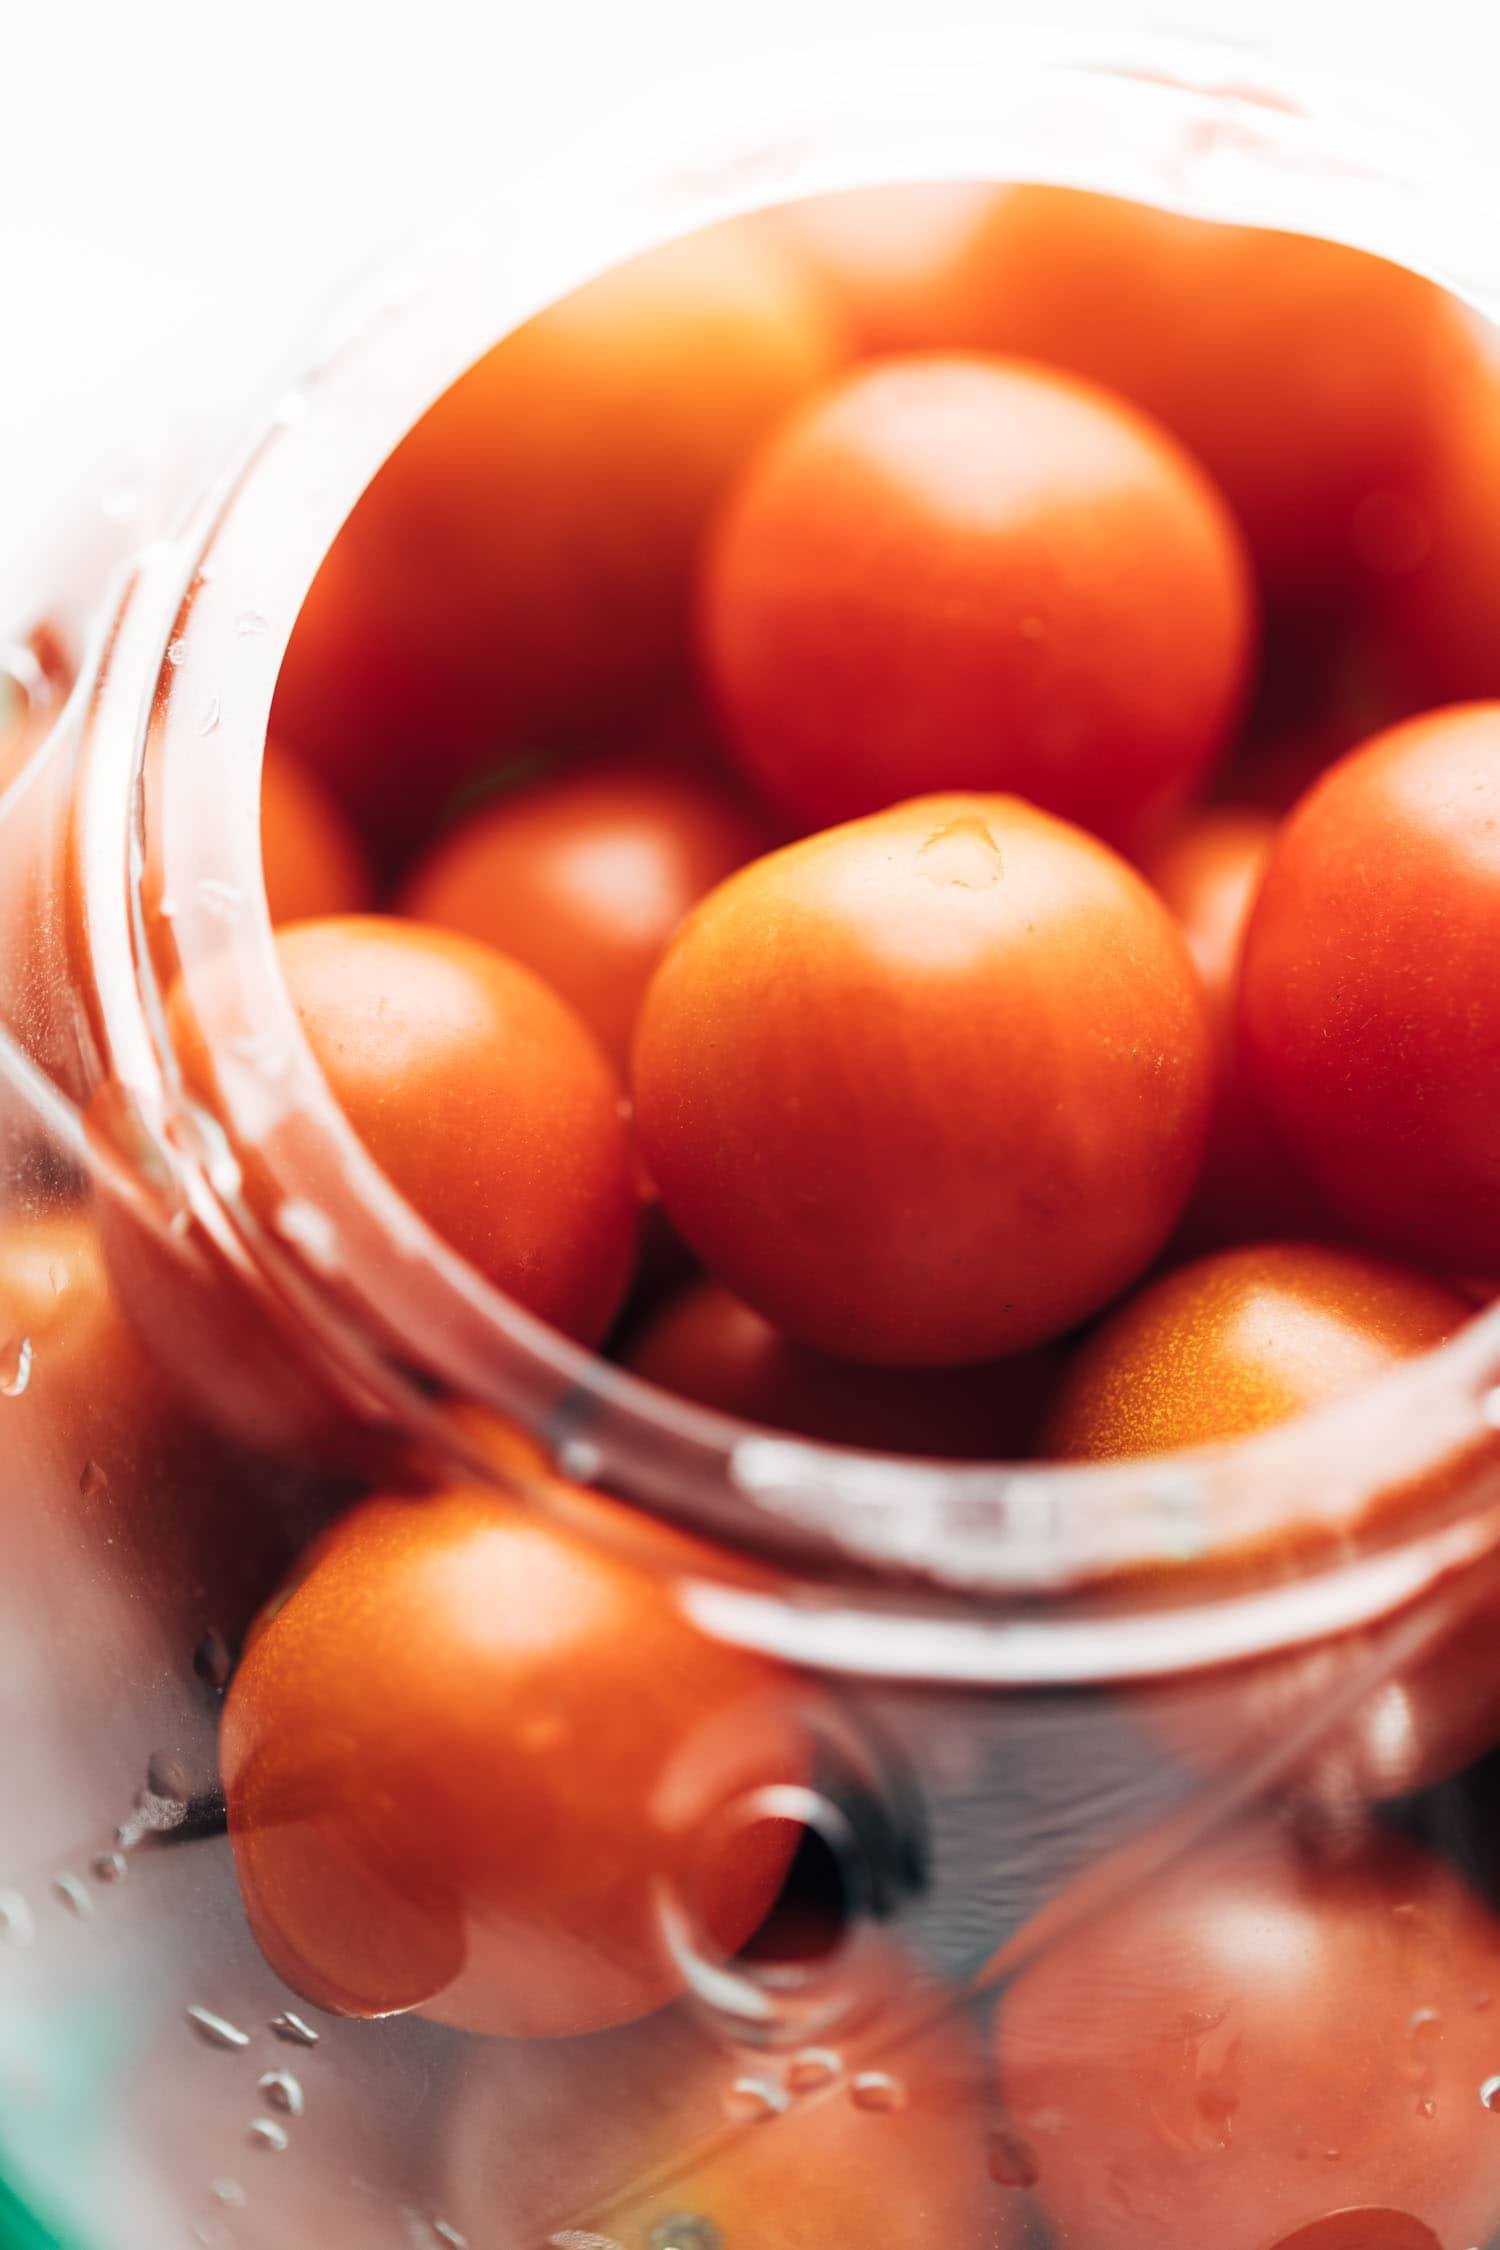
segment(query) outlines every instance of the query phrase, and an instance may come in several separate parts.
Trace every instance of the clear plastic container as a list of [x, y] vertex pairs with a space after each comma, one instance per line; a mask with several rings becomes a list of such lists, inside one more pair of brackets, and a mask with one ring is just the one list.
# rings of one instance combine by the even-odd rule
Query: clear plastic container
[[[748, 1430], [668, 1398], [571, 1346], [486, 1288], [399, 1200], [330, 1101], [278, 980], [257, 857], [260, 750], [281, 656], [317, 565], [369, 475], [460, 369], [528, 314], [629, 252], [736, 211], [873, 180], [977, 177], [1084, 185], [1202, 215], [1325, 235], [1382, 252], [1500, 311], [1492, 180], [1421, 119], [1209, 50], [1077, 51], [1014, 38], [854, 60], [834, 88], [743, 82], [670, 144], [641, 132], [526, 182], [391, 276], [312, 356], [221, 473], [179, 509], [170, 487], [71, 556], [14, 647], [0, 812], [0, 1437], [9, 1527], [0, 1595], [7, 1785], [0, 1821], [0, 2234], [97, 2250], [153, 2245], [571, 2245], [573, 2250], [961, 2250], [1049, 2239], [1064, 2250], [1215, 2241], [1228, 2250], [1464, 2250], [1500, 2226], [1500, 1934], [1485, 1752], [1500, 1739], [1500, 1310], [1438, 1353], [1315, 1419], [1215, 1452], [1101, 1469], [958, 1467], [857, 1455]], [[358, 2024], [308, 2010], [267, 1968], [243, 1924], [216, 1788], [216, 1717], [238, 1640], [301, 1546], [355, 1483], [425, 1466], [561, 1505], [546, 1480], [495, 1468], [460, 1409], [479, 1404], [536, 1432], [562, 1472], [707, 1535], [704, 1561], [674, 1566], [673, 1594], [702, 1631], [767, 1655], [816, 1750], [796, 1807], [827, 1943], [718, 1961], [662, 1902], [685, 1998], [644, 2024], [577, 2043], [483, 2042], [413, 2017]], [[1255, 2115], [1268, 2020], [1290, 2025], [1284, 2110]], [[213, 1084], [185, 1083], [180, 1032], [206, 1030]]]

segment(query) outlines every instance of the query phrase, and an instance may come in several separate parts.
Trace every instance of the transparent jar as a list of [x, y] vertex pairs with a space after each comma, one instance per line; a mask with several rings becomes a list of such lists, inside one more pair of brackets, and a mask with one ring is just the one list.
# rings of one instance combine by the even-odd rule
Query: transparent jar
[[[1484, 1752], [1500, 1739], [1500, 1310], [1353, 1401], [1235, 1447], [1112, 1468], [954, 1467], [780, 1439], [671, 1399], [569, 1344], [488, 1289], [398, 1198], [334, 1107], [277, 976], [258, 858], [259, 761], [279, 663], [316, 567], [369, 475], [457, 372], [530, 313], [634, 250], [744, 209], [880, 179], [1044, 180], [1377, 249], [1496, 313], [1493, 184], [1422, 123], [1206, 50], [1084, 51], [1014, 37], [875, 55], [813, 91], [744, 82], [669, 144], [644, 132], [526, 183], [389, 276], [288, 386], [219, 477], [77, 548], [14, 644], [0, 816], [0, 1437], [9, 1527], [0, 1592], [8, 1784], [0, 1827], [0, 2233], [98, 2250], [154, 2245], [452, 2244], [706, 2250], [1208, 2242], [1233, 2250], [1459, 2250], [1500, 2228], [1500, 1940]], [[669, 1897], [659, 1909], [684, 1996], [644, 2023], [577, 2042], [483, 2041], [412, 2016], [356, 2023], [312, 2010], [271, 1973], [244, 1926], [216, 1783], [215, 1726], [239, 1640], [308, 1539], [349, 1492], [393, 1474], [486, 1480], [542, 1513], [566, 1506], [551, 1475], [475, 1440], [475, 1405], [532, 1432], [561, 1474], [703, 1535], [691, 1551], [611, 1528], [701, 1633], [765, 1658], [814, 1747], [789, 1805], [828, 1925], [818, 1946], [716, 1958]], [[1268, 2006], [1307, 2026], [1288, 2043], [1307, 2130], [1259, 2147], [1241, 2080]], [[188, 1083], [181, 1030], [208, 1026], [211, 1074]]]

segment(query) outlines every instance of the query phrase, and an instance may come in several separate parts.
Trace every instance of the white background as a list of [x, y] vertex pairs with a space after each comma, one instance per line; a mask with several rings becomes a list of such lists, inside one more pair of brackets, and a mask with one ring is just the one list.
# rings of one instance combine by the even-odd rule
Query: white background
[[1012, 0], [648, 0], [464, 0], [241, 0], [0, 0], [0, 575], [8, 579], [42, 521], [86, 484], [111, 441], [159, 420], [184, 425], [255, 397], [320, 302], [376, 253], [597, 120], [617, 128], [642, 94], [653, 103], [699, 74], [730, 74], [749, 56], [786, 54], [788, 69], [830, 67], [811, 43], [842, 31], [854, 44], [901, 20], [992, 23], [1009, 15], [1101, 19], [1121, 35], [1143, 26], [1221, 30], [1283, 54], [1291, 48], [1352, 72], [1384, 74], [1450, 105], [1454, 118], [1493, 131], [1500, 86], [1500, 9], [1494, 0], [1296, 0], [1053, 0], [1045, 7]]

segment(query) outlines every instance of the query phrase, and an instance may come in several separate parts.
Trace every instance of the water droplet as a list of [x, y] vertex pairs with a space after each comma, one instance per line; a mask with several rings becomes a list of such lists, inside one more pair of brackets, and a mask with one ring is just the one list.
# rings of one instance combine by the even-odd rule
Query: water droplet
[[108, 1489], [109, 1481], [108, 1474], [99, 1462], [91, 1456], [85, 1460], [80, 1471], [78, 1487], [81, 1496], [88, 1498], [96, 1497]]
[[807, 2048], [792, 2057], [786, 2070], [786, 2084], [792, 2093], [800, 2094], [818, 2090], [832, 2083], [842, 2069], [842, 2059], [836, 2050], [822, 2048]]
[[255, 610], [245, 610], [236, 617], [234, 628], [237, 637], [257, 637], [265, 635], [269, 630], [269, 624], [264, 615]]
[[274, 2153], [284, 2152], [289, 2144], [286, 2130], [272, 2118], [256, 2118], [246, 2132], [246, 2140], [252, 2147]]
[[192, 1779], [183, 1761], [170, 1751], [156, 1751], [151, 1754], [147, 1764], [145, 1790], [137, 1795], [136, 1810], [144, 1812], [147, 1808], [142, 1798], [154, 1799], [169, 1805], [184, 1806], [193, 1794]]
[[190, 2005], [185, 2012], [187, 2021], [206, 2043], [223, 2049], [242, 2050], [249, 2046], [250, 2038], [247, 2033], [226, 2019], [199, 2005]]
[[197, 732], [200, 739], [204, 739], [212, 735], [219, 727], [222, 713], [220, 699], [212, 696], [205, 706], [198, 725]]
[[30, 1907], [22, 1895], [14, 1890], [0, 1891], [0, 1940], [19, 1949], [30, 1944], [34, 1935], [34, 1923]]
[[455, 2227], [444, 2219], [439, 2218], [431, 2221], [431, 2231], [439, 2242], [449, 2246], [449, 2250], [468, 2250], [467, 2238]]
[[299, 2117], [304, 2114], [305, 2102], [302, 2087], [294, 2075], [288, 2071], [272, 2070], [262, 2075], [258, 2081], [258, 2089], [268, 2106], [288, 2115]]
[[210, 559], [204, 559], [199, 565], [196, 571], [196, 579], [201, 584], [210, 584], [216, 581], [217, 575], [217, 565]]
[[195, 895], [202, 908], [216, 919], [227, 921], [234, 919], [243, 903], [241, 892], [233, 884], [215, 877], [202, 877], [195, 884]]
[[179, 637], [169, 642], [166, 651], [166, 662], [174, 668], [180, 667], [187, 657], [187, 644], [185, 638]]
[[783, 2089], [768, 2080], [751, 2076], [743, 2076], [734, 2080], [723, 2096], [721, 2106], [725, 2117], [736, 2122], [765, 2122], [781, 2114], [789, 2105], [789, 2099]]
[[1485, 2079], [1479, 2090], [1479, 2098], [1486, 2110], [1492, 2113], [1500, 2113], [1500, 2074], [1495, 2074]]
[[649, 2250], [723, 2250], [722, 2237], [716, 2225], [703, 2214], [683, 2212], [663, 2218], [654, 2225], [649, 2236]]
[[622, 2250], [622, 2246], [612, 2238], [591, 2231], [581, 2230], [565, 2230], [554, 2234], [548, 2238], [549, 2250]]
[[33, 1363], [33, 1348], [30, 1338], [24, 1335], [14, 1335], [0, 1343], [0, 1396], [12, 1398], [20, 1397], [26, 1392], [31, 1378]]
[[64, 1872], [54, 1877], [52, 1886], [55, 1893], [74, 1915], [81, 1919], [89, 1918], [94, 1910], [92, 1901], [80, 1880], [73, 1874]]
[[882, 2071], [866, 2071], [856, 2075], [849, 2086], [850, 2098], [856, 2106], [864, 2110], [880, 2113], [895, 2112], [905, 2107], [907, 2097], [904, 2083], [893, 2075]]
[[220, 1691], [227, 1685], [232, 1669], [231, 1653], [223, 1634], [216, 1629], [211, 1629], [199, 1642], [193, 1653], [192, 1662], [195, 1673], [205, 1684]]
[[992, 886], [1004, 873], [1000, 851], [986, 822], [974, 815], [965, 815], [936, 830], [920, 847], [916, 859], [921, 872], [939, 887], [980, 889]]
[[600, 1476], [603, 1466], [603, 1457], [597, 1444], [587, 1438], [571, 1437], [562, 1442], [557, 1451], [556, 1459], [559, 1470], [566, 1478], [584, 1485], [592, 1484]]
[[1437, 2104], [1431, 2096], [1422, 2096], [1417, 2100], [1416, 2109], [1418, 2116], [1427, 2119], [1434, 2119], [1437, 2115]]
[[338, 1233], [332, 1218], [318, 1206], [304, 1198], [291, 1198], [282, 1202], [275, 1213], [274, 1222], [277, 1233], [292, 1246], [301, 1250], [314, 1267], [325, 1274], [336, 1274], [340, 1266]]
[[287, 2011], [270, 2020], [269, 2028], [276, 2037], [284, 2042], [312, 2048], [319, 2043], [320, 2034], [296, 2013]]
[[1410, 2052], [1402, 2071], [1408, 2083], [1420, 2087], [1426, 2087], [1431, 2084], [1439, 2059], [1443, 2033], [1442, 2019], [1438, 2011], [1430, 2007], [1422, 2007], [1414, 2011], [1409, 2018], [1407, 2032]]
[[96, 1881], [106, 1884], [115, 1883], [123, 1879], [127, 1873], [127, 1862], [119, 1851], [110, 1851], [97, 1854], [91, 1864], [91, 1871]]
[[211, 2182], [211, 2193], [221, 2203], [235, 2207], [244, 2207], [247, 2201], [246, 2191], [241, 2183], [230, 2177], [218, 2177]]
[[989, 2136], [987, 2147], [987, 2161], [990, 2178], [999, 2185], [1028, 2188], [1035, 2184], [1039, 2176], [1039, 2167], [1035, 2151], [1025, 2138], [1010, 2130], [998, 2129]]
[[1326, 2161], [1331, 2162], [1340, 2161], [1342, 2152], [1340, 2146], [1336, 2144], [1331, 2144], [1324, 2149], [1323, 2154]]
[[48, 1269], [48, 1277], [54, 1297], [61, 1297], [70, 1285], [71, 1276], [69, 1267], [64, 1259], [58, 1258], [50, 1262]]
[[206, 2221], [194, 2221], [192, 2228], [192, 2240], [203, 2250], [231, 2250], [233, 2239], [227, 2226], [220, 2219], [214, 2218]]

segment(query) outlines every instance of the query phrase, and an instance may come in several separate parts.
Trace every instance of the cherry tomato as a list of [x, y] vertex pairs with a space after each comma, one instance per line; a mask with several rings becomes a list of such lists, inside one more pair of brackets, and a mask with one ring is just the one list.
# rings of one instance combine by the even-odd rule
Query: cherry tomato
[[703, 1842], [715, 1819], [746, 1792], [804, 1780], [805, 1747], [776, 1671], [758, 1658], [710, 1643], [689, 1624], [669, 1583], [482, 1491], [451, 1489], [427, 1499], [374, 1498], [346, 1517], [317, 1547], [299, 1583], [263, 1617], [230, 1690], [220, 1750], [237, 1871], [252, 1928], [276, 1971], [318, 2005], [365, 2017], [418, 2006], [464, 2028], [535, 2037], [594, 2030], [645, 2014], [683, 1988], [660, 1928], [663, 1898], [678, 1900], [719, 1948], [732, 1953], [765, 1915], [785, 1873], [795, 1832], [787, 1823], [759, 1821], [718, 1852]]
[[642, 995], [663, 949], [686, 912], [708, 890], [766, 847], [765, 825], [722, 784], [654, 759], [594, 760], [533, 780], [473, 815], [424, 859], [402, 895], [403, 913], [483, 939], [531, 968], [574, 1006], [623, 1069]]
[[748, 448], [810, 386], [836, 366], [845, 349], [833, 305], [811, 271], [747, 229], [730, 227], [685, 239], [611, 271], [531, 320], [472, 368], [417, 425], [373, 482], [334, 547], [299, 619], [277, 692], [273, 730], [329, 781], [379, 842], [400, 845], [451, 785], [485, 758], [576, 734], [687, 671], [690, 569], [706, 515]]
[[358, 1134], [397, 1187], [428, 1222], [490, 1280], [569, 1334], [591, 1343], [604, 1334], [628, 1284], [635, 1249], [637, 1194], [618, 1081], [595, 1041], [573, 1012], [529, 971], [469, 937], [373, 916], [335, 918], [294, 925], [277, 939], [282, 968], [315, 1058]]
[[[511, 2244], [603, 2238], [623, 2250], [731, 2250], [1005, 2250], [1021, 2242], [1019, 2198], [988, 2176], [986, 2058], [954, 1995], [928, 1979], [923, 2002], [936, 2020], [913, 2034], [898, 2033], [899, 2009], [862, 2030], [846, 2059], [841, 2040], [793, 2058], [725, 2053], [677, 2009], [597, 2039], [526, 2049], [496, 2043], [470, 2052], [449, 2123], [443, 2179], [446, 2212], [477, 2250], [510, 2250]], [[736, 2081], [769, 2087], [782, 2112], [734, 2126]]]
[[1500, 695], [1500, 365], [1494, 360], [1492, 343], [1490, 359], [1480, 362], [1454, 399], [1445, 421], [1431, 504], [1411, 551], [1393, 559], [1381, 606], [1385, 648], [1399, 689], [1414, 707]]
[[1467, 1272], [1500, 1268], [1500, 1005], [1492, 972], [1496, 933], [1500, 928], [1500, 704], [1439, 712], [1388, 731], [1337, 764], [1292, 813], [1279, 834], [1247, 932], [1240, 992], [1240, 1029], [1247, 1078], [1333, 1206], [1374, 1241], [1428, 1263]]
[[641, 1150], [670, 1217], [713, 1272], [791, 1337], [841, 1356], [920, 1368], [991, 1358], [1059, 1333], [1128, 1283], [1160, 1246], [1186, 1198], [1202, 1148], [1213, 1068], [1204, 1004], [1181, 937], [1148, 886], [1104, 845], [1014, 798], [951, 795], [918, 801], [789, 846], [733, 876], [695, 910], [659, 968], [642, 1012], [633, 1063]]
[[1500, 1931], [1455, 1875], [1393, 1836], [1375, 1840], [1352, 1863], [1301, 1865], [1275, 1835], [1218, 1846], [1062, 1932], [1005, 1994], [996, 2024], [1000, 2089], [1015, 2129], [1035, 2151], [1038, 2195], [1058, 2250], [1291, 2250], [1300, 2230], [1336, 2211], [1367, 2210], [1359, 2250], [1414, 2250], [1413, 2221], [1454, 2246], [1485, 2240], [1500, 2213], [1492, 2119], [1480, 2094], [1495, 2069], [1495, 2035], [1487, 2004], [1500, 1971]]
[[1325, 1202], [1304, 1178], [1244, 1080], [1235, 1046], [1235, 998], [1243, 933], [1276, 832], [1274, 817], [1253, 807], [1225, 805], [1199, 813], [1146, 862], [1145, 872], [1178, 920], [1201, 977], [1214, 1024], [1219, 1069], [1205, 1162], [1177, 1240], [1205, 1248], [1242, 1239], [1325, 1231], [1329, 1221]]
[[1406, 270], [1347, 246], [1266, 230], [1195, 220], [1102, 196], [1035, 186], [1003, 195], [952, 282], [959, 332], [969, 342], [1062, 365], [1107, 385], [1160, 419], [1205, 465], [1239, 515], [1272, 597], [1298, 603], [1348, 597], [1421, 533], [1442, 426], [1473, 349], [1455, 301]]
[[1114, 838], [1131, 835], [1200, 780], [1225, 742], [1246, 685], [1252, 638], [1251, 595], [1241, 546], [1219, 497], [1173, 441], [1127, 407], [1066, 376], [974, 355], [893, 360], [854, 373], [789, 420], [755, 458], [718, 521], [708, 548], [701, 617], [706, 661], [733, 747], [770, 798], [808, 825], [850, 818], [930, 788], [1010, 789]]
[[1446, 1340], [1472, 1315], [1459, 1294], [1419, 1274], [1361, 1254], [1306, 1244], [1270, 1244], [1231, 1249], [1179, 1269], [1141, 1290], [1082, 1345], [1060, 1383], [1043, 1436], [1043, 1449], [1065, 1457], [1100, 1458], [1145, 1454], [1236, 1437], [1287, 1419], [1355, 1389], [1402, 1359]]
[[775, 211], [770, 219], [836, 290], [857, 347], [866, 354], [948, 347], [955, 342], [951, 302], [952, 273], [989, 210], [995, 192], [986, 184], [969, 181], [932, 181], [860, 188], [811, 197]]
[[632, 1371], [678, 1395], [745, 1420], [833, 1444], [951, 1459], [1016, 1457], [1026, 1450], [1040, 1410], [1048, 1369], [1043, 1355], [1032, 1352], [974, 1369], [875, 1370], [796, 1345], [719, 1284], [706, 1280], [690, 1288], [658, 1315], [625, 1357]]
[[319, 781], [276, 744], [267, 744], [262, 774], [261, 805], [262, 858], [269, 910], [273, 924], [361, 911], [371, 903], [371, 882], [359, 844], [338, 806]]

